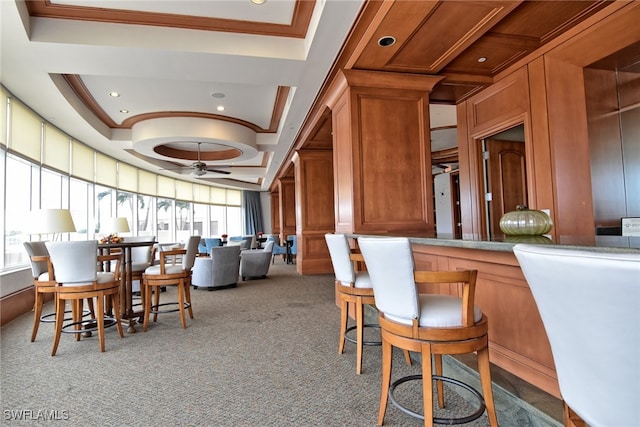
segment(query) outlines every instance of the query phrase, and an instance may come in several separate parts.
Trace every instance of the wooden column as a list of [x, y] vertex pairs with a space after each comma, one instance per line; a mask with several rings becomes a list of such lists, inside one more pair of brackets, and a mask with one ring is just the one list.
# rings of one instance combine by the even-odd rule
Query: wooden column
[[270, 208], [271, 212], [271, 229], [272, 227], [271, 233], [275, 235], [279, 235], [280, 231], [280, 210], [279, 191], [274, 191], [270, 193], [271, 200], [271, 204]]
[[300, 150], [293, 156], [295, 179], [295, 199], [297, 204], [296, 215], [296, 231], [298, 242], [298, 251], [296, 263], [298, 272], [302, 274], [323, 274], [332, 272], [333, 268], [324, 235], [334, 230], [333, 156], [331, 150]]
[[429, 94], [435, 84], [444, 78], [439, 76], [413, 75], [366, 71], [345, 70], [335, 80], [327, 98], [327, 104], [332, 110], [335, 210], [335, 232], [389, 235], [420, 236], [435, 236], [432, 180], [429, 113]]
[[279, 179], [278, 185], [280, 221], [280, 234], [281, 240], [286, 239], [286, 236], [296, 234], [295, 209], [295, 185], [293, 177], [287, 176]]

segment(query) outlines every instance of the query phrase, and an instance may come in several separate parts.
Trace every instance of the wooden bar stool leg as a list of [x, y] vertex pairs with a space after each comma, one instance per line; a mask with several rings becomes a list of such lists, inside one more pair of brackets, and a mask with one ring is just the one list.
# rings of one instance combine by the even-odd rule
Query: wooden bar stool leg
[[42, 310], [44, 301], [44, 295], [40, 292], [35, 292], [34, 313], [34, 321], [33, 325], [31, 338], [31, 342], [34, 342], [38, 331], [40, 322], [40, 318], [42, 314]]
[[56, 312], [55, 329], [54, 340], [52, 349], [51, 356], [55, 356], [59, 343], [63, 325], [64, 319], [64, 315], [65, 301], [57, 295], [55, 297]]
[[185, 307], [184, 306], [185, 300], [184, 296], [185, 292], [184, 287], [184, 281], [182, 280], [178, 283], [177, 288], [178, 300], [180, 317], [181, 323], [183, 329], [186, 329], [187, 325], [186, 324]]
[[363, 308], [362, 298], [358, 297], [355, 302], [356, 308], [356, 341], [357, 351], [356, 372], [358, 375], [361, 374], [362, 368], [363, 346], [364, 315]]
[[[445, 408], [443, 381], [441, 380], [436, 380], [437, 391], [439, 408]], [[435, 372], [437, 376], [443, 376], [442, 354], [434, 354], [435, 364]]]
[[190, 280], [184, 283], [185, 300], [188, 304], [188, 311], [190, 319], [194, 319], [192, 307], [191, 302], [190, 286], [191, 286]]
[[[119, 309], [114, 309], [114, 316], [116, 320], [116, 327], [121, 338], [124, 338], [124, 335], [122, 325], [122, 317]], [[111, 295], [112, 306], [118, 308], [116, 307], [120, 307], [120, 299], [119, 292], [116, 292]]]
[[96, 317], [98, 332], [99, 344], [101, 352], [105, 352], [105, 338], [104, 317], [105, 303], [104, 305], [105, 299], [104, 292], [100, 292], [97, 298], [96, 297], [97, 303], [97, 310]]
[[382, 426], [384, 421], [388, 399], [391, 377], [392, 353], [393, 349], [392, 345], [383, 338], [382, 339], [382, 379], [380, 403], [378, 418], [378, 426]]
[[477, 351], [478, 365], [478, 369], [482, 387], [487, 413], [491, 427], [497, 427], [498, 424], [492, 389], [491, 375], [490, 371], [489, 352], [488, 347], [485, 347]]
[[154, 299], [155, 311], [153, 319], [154, 322], [157, 322], [160, 300], [161, 286], [152, 286], [151, 289], [153, 289]]
[[433, 369], [431, 348], [429, 343], [424, 343], [421, 345], [422, 363], [423, 399], [424, 413], [424, 427], [433, 427], [433, 398], [432, 369]]
[[343, 353], [345, 344], [345, 335], [347, 327], [348, 321], [348, 303], [342, 296], [340, 301], [341, 307], [341, 324], [338, 353], [341, 354]]

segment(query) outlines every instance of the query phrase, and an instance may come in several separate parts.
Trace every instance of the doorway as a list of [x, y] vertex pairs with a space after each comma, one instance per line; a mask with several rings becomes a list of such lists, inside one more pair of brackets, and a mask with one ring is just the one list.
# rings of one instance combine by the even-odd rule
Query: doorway
[[485, 226], [487, 238], [492, 240], [504, 237], [499, 226], [500, 218], [506, 213], [515, 210], [518, 205], [528, 205], [528, 198], [526, 174], [526, 162], [524, 138], [524, 125], [520, 125], [482, 140], [482, 168], [484, 176]]

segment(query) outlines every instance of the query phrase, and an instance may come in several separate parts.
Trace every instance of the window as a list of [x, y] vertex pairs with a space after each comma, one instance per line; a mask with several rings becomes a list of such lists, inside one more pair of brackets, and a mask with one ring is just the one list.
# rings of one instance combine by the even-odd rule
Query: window
[[32, 168], [30, 163], [17, 157], [10, 155], [6, 155], [6, 176], [11, 177], [11, 181], [5, 185], [6, 190], [5, 203], [5, 245], [4, 252], [3, 267], [18, 265], [28, 262], [27, 256], [24, 251], [22, 242], [30, 240], [29, 232], [36, 232], [39, 230], [33, 230], [29, 221], [32, 208], [31, 203], [30, 187]]

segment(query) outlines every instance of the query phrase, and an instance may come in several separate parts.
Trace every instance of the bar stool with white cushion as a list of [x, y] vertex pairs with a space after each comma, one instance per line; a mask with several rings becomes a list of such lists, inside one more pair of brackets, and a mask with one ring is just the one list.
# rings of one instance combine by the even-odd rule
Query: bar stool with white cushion
[[561, 395], [563, 400], [565, 426], [584, 426], [585, 421], [590, 427], [640, 426], [640, 251], [592, 250], [556, 247], [547, 245], [517, 244], [513, 249], [536, 302], [550, 343]]
[[[57, 288], [55, 293], [56, 305], [56, 318], [54, 342], [51, 355], [55, 356], [62, 332], [75, 334], [76, 340], [80, 340], [80, 335], [88, 330], [97, 330], [101, 352], [105, 352], [105, 326], [116, 326], [120, 337], [124, 338], [121, 322], [119, 297], [121, 284], [119, 275], [121, 255], [111, 255], [97, 256], [98, 243], [95, 239], [90, 241], [46, 242], [46, 246], [49, 253]], [[95, 320], [82, 320], [82, 309], [83, 299], [96, 298], [95, 309]], [[113, 261], [117, 262], [114, 272], [98, 272], [98, 262], [109, 263]], [[64, 324], [64, 314], [66, 301], [72, 301], [72, 323]], [[105, 316], [107, 297], [114, 314], [114, 318]], [[92, 322], [91, 327], [87, 328], [87, 322]], [[69, 326], [74, 326], [74, 330], [67, 330]]]
[[[150, 314], [154, 313], [154, 323], [159, 313], [166, 313], [179, 311], [182, 328], [187, 328], [185, 310], [188, 310], [189, 316], [193, 320], [190, 291], [192, 271], [198, 251], [200, 236], [191, 236], [185, 249], [175, 249], [160, 251], [160, 264], [148, 267], [143, 274], [144, 316], [143, 331], [147, 331]], [[160, 287], [176, 286], [178, 301], [160, 303]], [[182, 257], [181, 263], [172, 263], [176, 256]], [[177, 308], [162, 308], [176, 304]], [[153, 304], [151, 301], [153, 295]]]
[[[425, 427], [436, 424], [460, 424], [469, 422], [482, 416], [486, 410], [491, 426], [498, 426], [493, 398], [488, 349], [488, 321], [479, 308], [474, 305], [475, 283], [477, 274], [476, 270], [454, 271], [415, 271], [410, 241], [406, 238], [360, 237], [358, 242], [369, 272], [379, 314], [382, 342], [382, 382], [378, 426], [383, 424], [388, 398], [399, 409], [412, 416], [423, 419]], [[439, 408], [444, 407], [443, 382], [451, 383], [461, 387], [472, 393], [479, 400], [479, 408], [470, 415], [455, 419], [434, 417], [432, 379], [436, 380]], [[442, 354], [464, 354], [477, 352], [479, 374], [484, 397], [468, 385], [454, 379], [442, 376]], [[421, 353], [422, 374], [401, 378], [391, 383], [392, 350], [393, 346], [402, 349]], [[422, 379], [424, 415], [410, 411], [394, 399], [393, 392], [395, 387], [407, 381]], [[418, 294], [417, 283], [458, 283], [462, 285], [460, 292], [461, 297], [449, 295]], [[432, 371], [435, 366], [435, 376]]]
[[[355, 342], [357, 348], [356, 361], [356, 373], [361, 374], [362, 369], [363, 345], [381, 345], [381, 341], [364, 341], [364, 327], [380, 328], [378, 324], [364, 324], [364, 305], [375, 305], [375, 300], [372, 285], [367, 271], [355, 271], [354, 262], [365, 261], [361, 254], [353, 253], [349, 245], [346, 235], [326, 233], [325, 238], [330, 254], [335, 276], [335, 289], [340, 301], [341, 321], [338, 353], [343, 354], [345, 341]], [[355, 326], [348, 327], [349, 311], [349, 304], [353, 304], [355, 308]], [[356, 336], [355, 340], [346, 335], [355, 328]]]

